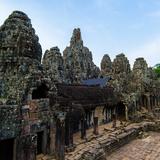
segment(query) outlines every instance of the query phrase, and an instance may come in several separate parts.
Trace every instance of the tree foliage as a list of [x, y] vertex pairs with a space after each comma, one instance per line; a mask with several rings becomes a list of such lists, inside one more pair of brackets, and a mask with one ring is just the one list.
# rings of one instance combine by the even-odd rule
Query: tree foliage
[[160, 77], [160, 64], [156, 64], [154, 68], [153, 69], [159, 79]]

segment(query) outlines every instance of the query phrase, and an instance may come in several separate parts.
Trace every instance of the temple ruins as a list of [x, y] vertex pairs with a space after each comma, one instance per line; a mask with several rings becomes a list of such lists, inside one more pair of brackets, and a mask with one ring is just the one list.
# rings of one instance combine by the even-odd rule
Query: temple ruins
[[[129, 61], [124, 53], [118, 54], [112, 62], [108, 54], [104, 55], [101, 62], [101, 69], [94, 64], [91, 51], [83, 44], [81, 32], [79, 28], [74, 29], [71, 38], [69, 47], [68, 45], [62, 54], [57, 46], [47, 49], [42, 57], [42, 49], [35, 31], [28, 16], [24, 13], [20, 11], [14, 11], [5, 21], [0, 28], [0, 160], [43, 160], [39, 155], [47, 155], [53, 157], [52, 159], [63, 160], [105, 160], [108, 155], [123, 145], [134, 139], [143, 131], [160, 131], [160, 122], [158, 121], [160, 114], [160, 82], [152, 68], [148, 66], [146, 60], [142, 57], [137, 58], [134, 63], [132, 70]], [[115, 138], [111, 137], [111, 131], [114, 131]], [[111, 128], [105, 127], [111, 123]], [[105, 135], [110, 132], [110, 137]], [[88, 135], [92, 135], [89, 140]], [[81, 150], [78, 150], [82, 144]], [[130, 124], [134, 124], [133, 128]]]

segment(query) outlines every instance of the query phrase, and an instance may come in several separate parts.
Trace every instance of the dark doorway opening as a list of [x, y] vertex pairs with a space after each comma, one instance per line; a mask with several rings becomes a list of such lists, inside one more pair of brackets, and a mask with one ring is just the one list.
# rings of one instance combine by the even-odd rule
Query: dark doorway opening
[[143, 107], [147, 107], [148, 106], [147, 101], [147, 96], [143, 95], [142, 96], [142, 105]]
[[125, 104], [124, 106], [123, 102], [119, 102], [117, 105], [116, 110], [118, 120], [119, 119], [124, 120], [125, 118]]
[[6, 139], [8, 140], [4, 140], [0, 141], [0, 160], [13, 160], [13, 151], [14, 143], [14, 139]]
[[32, 95], [32, 99], [36, 99], [47, 98], [48, 96], [48, 90], [49, 90], [47, 86], [45, 84], [41, 84], [37, 89], [33, 90]]
[[74, 133], [78, 132], [80, 128], [79, 129], [80, 124], [81, 114], [81, 112], [77, 110], [78, 111], [76, 111], [73, 113], [71, 119], [72, 117], [72, 123], [73, 133]]
[[43, 134], [44, 136], [43, 131], [40, 132], [37, 132], [37, 154], [39, 154], [43, 153]]

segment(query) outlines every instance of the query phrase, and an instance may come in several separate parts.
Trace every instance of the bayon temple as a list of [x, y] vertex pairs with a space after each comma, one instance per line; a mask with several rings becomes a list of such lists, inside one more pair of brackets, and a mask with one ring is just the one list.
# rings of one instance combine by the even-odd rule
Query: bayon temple
[[[51, 48], [45, 51], [42, 58], [42, 51], [38, 36], [37, 36], [29, 18], [26, 14], [20, 11], [14, 11], [5, 21], [0, 28], [0, 160], [35, 160], [40, 155], [51, 155], [53, 159], [62, 160], [105, 160], [108, 154], [137, 136], [141, 130], [159, 130], [159, 126], [158, 119], [160, 115], [160, 82], [152, 68], [148, 67], [146, 60], [141, 57], [137, 58], [134, 63], [132, 70], [129, 61], [124, 53], [118, 54], [112, 62], [108, 54], [104, 55], [99, 68], [94, 64], [91, 51], [83, 44], [81, 32], [79, 28], [74, 29], [70, 41], [70, 45], [66, 47], [62, 54], [57, 46]], [[121, 138], [115, 140], [104, 137], [105, 133], [101, 134], [100, 127], [108, 124], [112, 124], [112, 130], [116, 131], [118, 127], [120, 121], [121, 131]], [[85, 144], [94, 139], [98, 140], [90, 146], [92, 147], [80, 152], [75, 152], [78, 148], [79, 144]], [[140, 126], [130, 129], [124, 129], [127, 124], [134, 123], [138, 124], [144, 121], [147, 121], [145, 125]], [[92, 133], [92, 137], [89, 141], [88, 134]], [[43, 156], [38, 159], [43, 160]], [[77, 139], [81, 142], [78, 144]]]

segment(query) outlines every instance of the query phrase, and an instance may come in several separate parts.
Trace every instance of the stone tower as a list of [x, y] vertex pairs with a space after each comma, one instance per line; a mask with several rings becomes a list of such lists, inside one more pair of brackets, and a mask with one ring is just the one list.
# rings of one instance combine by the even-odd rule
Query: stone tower
[[108, 54], [105, 54], [102, 59], [101, 62], [101, 75], [104, 76], [110, 76], [112, 73], [111, 74], [112, 70], [112, 63], [110, 58]]
[[64, 75], [65, 77], [64, 69], [63, 58], [58, 47], [54, 47], [49, 50], [46, 50], [45, 55], [44, 53], [43, 61], [42, 61], [45, 73], [47, 76], [47, 77], [51, 78], [52, 82], [54, 82], [52, 81], [58, 82], [60, 83], [65, 82]]
[[32, 27], [31, 21], [26, 14], [20, 11], [14, 11], [8, 18], [0, 28], [0, 96], [7, 101], [7, 99], [14, 99], [14, 101], [19, 101], [24, 98], [27, 91], [27, 85], [29, 80], [32, 76], [31, 75], [36, 72], [41, 68], [41, 63], [40, 65], [42, 52], [38, 37], [35, 33], [35, 31]]
[[66, 76], [66, 80], [70, 83], [80, 83], [82, 79], [93, 78], [98, 77], [99, 73], [99, 69], [93, 62], [92, 58], [92, 54], [89, 50], [88, 48], [83, 46], [83, 43], [80, 30], [79, 28], [75, 29], [74, 28], [70, 43], [70, 46], [65, 49], [63, 53], [64, 65]]

